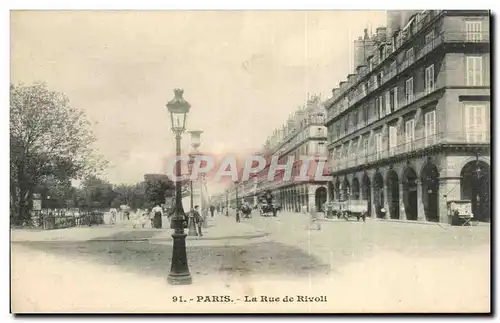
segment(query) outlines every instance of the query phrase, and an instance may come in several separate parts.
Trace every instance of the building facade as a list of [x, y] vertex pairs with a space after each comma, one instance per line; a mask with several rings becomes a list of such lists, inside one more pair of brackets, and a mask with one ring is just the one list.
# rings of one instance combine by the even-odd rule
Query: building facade
[[[229, 200], [235, 203], [237, 192], [239, 200], [244, 200], [254, 205], [258, 203], [258, 197], [268, 190], [272, 191], [275, 198], [281, 204], [283, 211], [294, 212], [300, 212], [303, 206], [315, 205], [317, 208], [327, 201], [327, 181], [316, 181], [314, 177], [318, 158], [326, 159], [327, 153], [326, 145], [327, 133], [325, 125], [326, 113], [319, 96], [312, 96], [307, 102], [306, 106], [300, 108], [293, 113], [282, 127], [274, 131], [272, 136], [267, 140], [260, 154], [266, 157], [267, 161], [266, 166], [263, 171], [246, 181], [237, 183], [228, 190]], [[283, 180], [284, 171], [277, 171], [273, 179], [268, 178], [270, 162], [273, 157], [279, 158], [278, 165], [288, 164], [292, 167], [291, 180]], [[311, 158], [306, 174], [309, 180], [294, 180], [300, 173], [302, 165], [301, 157], [305, 156]]]
[[333, 92], [333, 96], [324, 103], [327, 110], [329, 168], [333, 181], [328, 183], [329, 196], [335, 200], [356, 199], [365, 200], [371, 217], [383, 217], [382, 208], [386, 210], [385, 218], [448, 222], [447, 202], [453, 200], [471, 200], [474, 215], [477, 220], [488, 221], [490, 217], [490, 55], [489, 11], [461, 11], [428, 10], [420, 12], [410, 11], [388, 11], [387, 27], [377, 28], [376, 35], [365, 35], [355, 41], [356, 74], [351, 74]]

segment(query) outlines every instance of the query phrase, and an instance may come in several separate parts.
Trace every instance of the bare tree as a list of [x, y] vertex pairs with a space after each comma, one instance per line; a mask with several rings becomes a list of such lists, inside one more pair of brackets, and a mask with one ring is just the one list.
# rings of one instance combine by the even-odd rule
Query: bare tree
[[64, 94], [48, 90], [45, 84], [36, 84], [30, 85], [11, 85], [10, 92], [10, 134], [11, 212], [22, 220], [27, 218], [33, 192], [37, 184], [47, 176], [52, 176], [57, 179], [80, 178], [85, 175], [103, 169], [105, 163], [100, 157], [95, 155], [91, 145], [95, 140], [83, 112], [70, 107], [68, 98]]

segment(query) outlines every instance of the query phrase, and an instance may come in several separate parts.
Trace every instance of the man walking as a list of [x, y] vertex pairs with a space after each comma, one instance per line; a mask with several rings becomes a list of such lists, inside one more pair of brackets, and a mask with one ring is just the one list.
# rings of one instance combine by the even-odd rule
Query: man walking
[[211, 218], [212, 217], [214, 216], [215, 208], [212, 204], [210, 207]]
[[198, 236], [201, 237], [203, 236], [202, 231], [203, 218], [202, 217], [199, 212], [199, 207], [197, 204], [194, 208], [193, 213], [193, 220], [195, 223], [197, 230]]
[[154, 228], [161, 229], [162, 227], [162, 221], [163, 211], [161, 207], [157, 204], [152, 210], [152, 211], [154, 218], [153, 222], [154, 224]]

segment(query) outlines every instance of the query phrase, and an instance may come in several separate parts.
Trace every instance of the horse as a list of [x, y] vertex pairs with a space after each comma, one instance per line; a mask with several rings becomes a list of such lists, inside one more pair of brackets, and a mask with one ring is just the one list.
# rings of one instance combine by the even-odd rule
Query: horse
[[245, 218], [250, 218], [251, 216], [252, 209], [249, 205], [245, 204], [241, 207], [241, 212], [242, 212]]

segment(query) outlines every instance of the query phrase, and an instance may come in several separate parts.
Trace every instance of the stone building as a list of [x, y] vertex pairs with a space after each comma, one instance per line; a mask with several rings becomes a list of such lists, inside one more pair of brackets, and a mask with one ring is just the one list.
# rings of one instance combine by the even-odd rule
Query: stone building
[[471, 200], [475, 220], [490, 221], [490, 34], [489, 11], [463, 11], [428, 10], [423, 11], [388, 11], [387, 26], [376, 30], [375, 35], [365, 35], [354, 41], [356, 73], [352, 74], [333, 91], [333, 96], [324, 103], [327, 111], [329, 167], [333, 180], [328, 185], [329, 195], [334, 199], [365, 199], [372, 217], [383, 217], [382, 208], [386, 210], [386, 218], [448, 222], [447, 202], [451, 200]]
[[[305, 156], [312, 158], [307, 173], [310, 180], [304, 181], [283, 181], [283, 172], [277, 172], [275, 178], [270, 181], [268, 175], [270, 161], [266, 166], [264, 170], [249, 180], [238, 184], [238, 196], [253, 204], [257, 203], [258, 196], [267, 190], [271, 190], [276, 198], [282, 206], [284, 211], [299, 212], [303, 206], [315, 205], [320, 207], [327, 199], [326, 181], [314, 181], [315, 161], [319, 158], [326, 158], [326, 145], [327, 133], [324, 124], [326, 120], [326, 113], [319, 96], [313, 96], [308, 99], [306, 106], [299, 108], [291, 115], [283, 126], [275, 131], [265, 144], [261, 154], [266, 156], [269, 162], [274, 155], [278, 157], [280, 165], [286, 164], [289, 157], [294, 157], [292, 172], [292, 178], [298, 177], [302, 163], [300, 157]], [[231, 187], [230, 191], [231, 197], [235, 196], [235, 187]]]

